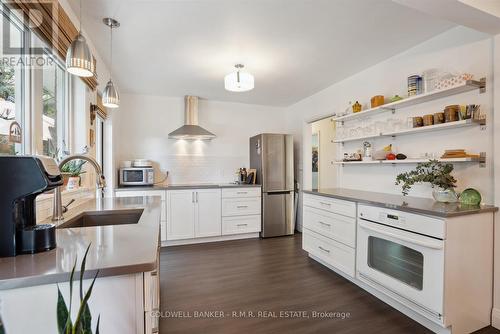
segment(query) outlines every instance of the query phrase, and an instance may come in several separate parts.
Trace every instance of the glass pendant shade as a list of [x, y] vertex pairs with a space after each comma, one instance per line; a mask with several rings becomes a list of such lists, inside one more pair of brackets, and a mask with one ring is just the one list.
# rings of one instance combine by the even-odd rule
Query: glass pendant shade
[[66, 58], [66, 68], [68, 72], [74, 75], [81, 77], [92, 77], [94, 74], [94, 65], [91, 53], [85, 38], [80, 32], [77, 37], [73, 41], [67, 51]]
[[119, 95], [112, 81], [113, 80], [109, 80], [103, 92], [102, 97], [102, 101], [104, 106], [108, 108], [115, 108], [119, 107]]
[[249, 74], [250, 73], [240, 71], [239, 68], [244, 67], [241, 65], [237, 65], [238, 70], [225, 76], [224, 83], [225, 81], [225, 89], [229, 91], [236, 92], [242, 92], [252, 90], [254, 87], [254, 79], [253, 75]]

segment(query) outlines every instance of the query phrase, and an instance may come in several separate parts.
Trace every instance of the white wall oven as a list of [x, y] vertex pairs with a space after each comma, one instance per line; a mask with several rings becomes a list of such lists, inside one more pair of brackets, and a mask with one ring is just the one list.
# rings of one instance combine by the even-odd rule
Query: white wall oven
[[365, 205], [358, 205], [357, 275], [359, 279], [417, 312], [438, 323], [442, 323], [443, 319], [444, 257], [444, 221], [430, 217]]

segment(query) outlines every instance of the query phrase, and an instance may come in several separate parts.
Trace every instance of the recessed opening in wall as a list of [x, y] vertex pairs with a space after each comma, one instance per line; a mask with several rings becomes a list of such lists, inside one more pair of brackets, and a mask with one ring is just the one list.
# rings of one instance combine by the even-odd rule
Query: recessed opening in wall
[[333, 141], [335, 134], [335, 123], [331, 117], [327, 117], [310, 123], [312, 136], [311, 139], [311, 146], [309, 151], [311, 155], [311, 184], [313, 189], [326, 188], [331, 188], [337, 186], [337, 166], [333, 163], [336, 159], [336, 145]]

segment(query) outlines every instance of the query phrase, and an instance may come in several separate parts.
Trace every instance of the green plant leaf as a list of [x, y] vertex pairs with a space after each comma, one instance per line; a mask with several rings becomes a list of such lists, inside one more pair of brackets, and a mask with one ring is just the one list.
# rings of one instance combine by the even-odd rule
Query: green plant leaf
[[57, 317], [58, 333], [60, 334], [64, 334], [66, 331], [66, 327], [68, 324], [69, 314], [67, 306], [61, 292], [59, 288], [59, 286], [57, 286], [58, 291], [57, 312]]
[[83, 296], [83, 279], [86, 265], [86, 261], [89, 250], [91, 246], [91, 243], [90, 243], [87, 248], [82, 261], [80, 272], [80, 302], [82, 302]]
[[100, 320], [100, 315], [99, 313], [97, 322], [96, 327], [95, 334], [99, 334]]
[[[4, 334], [6, 333], [5, 330], [1, 317], [0, 320], [0, 334]], [[99, 324], [99, 318], [98, 320], [98, 326]], [[98, 332], [95, 333], [98, 334]], [[98, 331], [98, 328], [97, 329]]]
[[76, 267], [77, 261], [77, 257], [75, 257], [75, 261], [70, 275], [70, 279], [69, 283], [70, 289], [69, 304], [69, 308], [67, 320], [66, 325], [66, 333], [69, 334], [73, 331], [73, 326], [71, 322], [72, 299], [73, 286], [74, 274]]
[[81, 303], [80, 308], [78, 312], [77, 317], [75, 321], [73, 330], [73, 334], [78, 334], [82, 333], [82, 317], [84, 310], [85, 306], [87, 303], [91, 295], [93, 287], [97, 278], [99, 271], [97, 271], [90, 286], [85, 295]]

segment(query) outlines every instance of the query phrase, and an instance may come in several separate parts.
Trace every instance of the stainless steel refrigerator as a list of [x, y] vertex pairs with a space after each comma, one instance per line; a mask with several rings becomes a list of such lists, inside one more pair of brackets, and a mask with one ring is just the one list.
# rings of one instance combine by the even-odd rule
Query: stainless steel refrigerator
[[292, 135], [280, 134], [261, 134], [250, 138], [250, 168], [256, 169], [256, 183], [262, 184], [262, 225], [261, 238], [273, 237], [293, 234], [295, 229], [294, 208], [294, 173], [293, 150], [293, 139]]

